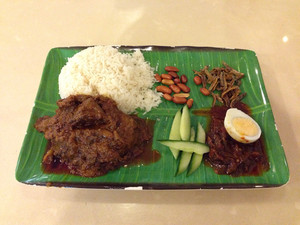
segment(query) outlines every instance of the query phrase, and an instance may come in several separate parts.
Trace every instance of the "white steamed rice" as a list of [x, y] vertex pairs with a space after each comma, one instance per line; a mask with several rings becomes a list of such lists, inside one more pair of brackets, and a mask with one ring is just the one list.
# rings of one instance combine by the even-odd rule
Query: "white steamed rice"
[[149, 63], [144, 60], [144, 57], [140, 50], [138, 50], [131, 54], [122, 54], [117, 49], [110, 46], [94, 46], [81, 51], [68, 60], [67, 64], [63, 67], [59, 76], [59, 93], [62, 99], [72, 95], [84, 94], [89, 95], [103, 95], [111, 98], [116, 101], [119, 109], [125, 113], [129, 114], [134, 112], [138, 108], [149, 112], [151, 108], [158, 106], [161, 101], [161, 94], [151, 89], [155, 81], [153, 68], [150, 67]]

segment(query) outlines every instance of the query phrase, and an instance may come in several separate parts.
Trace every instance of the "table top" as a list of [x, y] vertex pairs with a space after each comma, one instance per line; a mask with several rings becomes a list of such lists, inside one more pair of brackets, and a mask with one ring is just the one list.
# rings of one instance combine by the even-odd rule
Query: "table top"
[[[0, 224], [181, 224], [300, 224], [300, 175], [299, 152], [300, 142], [297, 138], [297, 134], [300, 130], [300, 78], [297, 74], [297, 70], [300, 66], [300, 2], [292, 0], [264, 1], [181, 1], [56, 1], [6, 1], [2, 0], [0, 4], [0, 86], [1, 105], [0, 116], [1, 131], [0, 136], [0, 153], [3, 158], [0, 167], [2, 181], [0, 185]], [[205, 46], [250, 49], [256, 52], [262, 72], [265, 85], [288, 163], [290, 172], [290, 181], [282, 187], [261, 189], [226, 190], [150, 190], [144, 191], [108, 190], [44, 187], [21, 184], [15, 180], [15, 170], [18, 157], [27, 127], [47, 54], [51, 48], [65, 46], [89, 46], [92, 45], [156, 45], [179, 46]]]

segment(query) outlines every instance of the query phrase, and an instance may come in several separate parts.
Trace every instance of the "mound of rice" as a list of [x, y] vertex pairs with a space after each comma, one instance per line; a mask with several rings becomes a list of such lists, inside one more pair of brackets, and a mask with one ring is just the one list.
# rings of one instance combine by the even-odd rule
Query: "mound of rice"
[[150, 67], [149, 63], [144, 60], [144, 57], [140, 50], [138, 50], [131, 54], [122, 54], [117, 49], [110, 46], [94, 46], [81, 51], [68, 60], [67, 64], [63, 67], [59, 76], [59, 93], [62, 99], [72, 95], [84, 94], [89, 95], [103, 95], [111, 98], [116, 101], [119, 109], [125, 113], [129, 114], [134, 112], [138, 108], [149, 112], [151, 108], [158, 106], [161, 101], [161, 94], [151, 89], [155, 81], [153, 69]]

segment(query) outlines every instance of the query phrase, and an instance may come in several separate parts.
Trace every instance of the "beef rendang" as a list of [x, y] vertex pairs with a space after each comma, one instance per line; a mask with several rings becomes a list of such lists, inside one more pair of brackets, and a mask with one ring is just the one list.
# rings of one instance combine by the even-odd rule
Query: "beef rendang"
[[100, 176], [131, 162], [138, 156], [142, 154], [145, 148], [152, 138], [152, 134], [145, 120], [133, 115], [128, 115], [120, 111], [115, 103], [112, 99], [102, 96], [97, 96], [77, 95], [62, 99], [57, 102], [58, 108], [55, 115], [52, 117], [46, 116], [39, 118], [35, 124], [35, 128], [40, 132], [44, 133], [45, 137], [50, 143], [49, 148], [43, 159], [43, 163], [47, 164], [51, 164], [54, 160], [58, 160], [69, 168], [70, 173], [86, 177], [91, 177]]

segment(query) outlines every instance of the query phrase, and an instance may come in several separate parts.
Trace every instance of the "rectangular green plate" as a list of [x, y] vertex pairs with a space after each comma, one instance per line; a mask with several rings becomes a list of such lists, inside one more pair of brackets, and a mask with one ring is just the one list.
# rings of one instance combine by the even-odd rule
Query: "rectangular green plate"
[[[289, 170], [284, 152], [276, 126], [259, 65], [255, 52], [248, 50], [193, 47], [134, 46], [119, 46], [120, 51], [131, 51], [135, 49], [141, 49], [145, 58], [158, 73], [163, 74], [165, 65], [174, 65], [180, 69], [180, 74], [185, 74], [189, 78], [188, 85], [191, 89], [191, 95], [194, 100], [193, 110], [211, 106], [213, 98], [204, 96], [199, 92], [199, 88], [193, 82], [193, 70], [198, 70], [209, 64], [210, 68], [222, 66], [221, 62], [224, 61], [234, 68], [244, 73], [241, 89], [248, 94], [242, 101], [250, 106], [254, 118], [261, 126], [266, 149], [270, 164], [270, 170], [259, 176], [249, 176], [233, 177], [226, 175], [216, 175], [213, 170], [202, 163], [199, 169], [193, 174], [189, 176], [184, 173], [175, 177], [177, 164], [168, 148], [159, 144], [156, 140], [167, 139], [169, 134], [173, 117], [180, 106], [164, 100], [158, 107], [145, 114], [140, 111], [139, 116], [156, 120], [152, 147], [161, 153], [161, 158], [158, 162], [148, 165], [126, 167], [110, 172], [104, 176], [92, 178], [87, 178], [66, 174], [48, 174], [43, 172], [41, 163], [47, 142], [43, 135], [35, 130], [33, 126], [37, 118], [46, 115], [54, 115], [56, 108], [56, 101], [61, 98], [58, 93], [58, 76], [67, 59], [87, 47], [52, 48], [47, 57], [42, 77], [25, 138], [20, 153], [16, 169], [16, 180], [28, 184], [45, 185], [69, 187], [102, 188], [117, 188], [136, 187], [146, 189], [178, 189], [211, 188], [252, 188], [281, 186], [289, 181]], [[192, 115], [192, 123], [195, 127], [198, 121], [207, 129], [208, 118]]]

